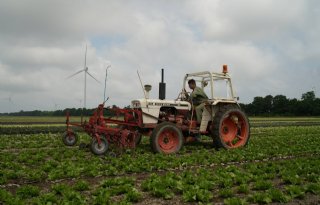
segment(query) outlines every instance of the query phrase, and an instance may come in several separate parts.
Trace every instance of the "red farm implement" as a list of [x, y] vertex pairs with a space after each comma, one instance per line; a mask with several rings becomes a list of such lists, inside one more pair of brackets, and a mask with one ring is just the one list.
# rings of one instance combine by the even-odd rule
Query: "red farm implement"
[[122, 109], [114, 108], [110, 110], [114, 115], [111, 117], [104, 117], [104, 104], [100, 104], [91, 117], [90, 117], [88, 122], [74, 123], [70, 122], [70, 116], [68, 112], [66, 121], [67, 129], [63, 136], [63, 141], [66, 145], [71, 146], [75, 145], [77, 141], [77, 135], [71, 128], [72, 126], [81, 127], [86, 133], [92, 137], [92, 141], [90, 147], [92, 152], [98, 155], [104, 154], [107, 150], [110, 144], [114, 144], [118, 147], [123, 148], [134, 148], [140, 142], [141, 138], [141, 133], [134, 129], [141, 126], [141, 112], [137, 110], [129, 109]]

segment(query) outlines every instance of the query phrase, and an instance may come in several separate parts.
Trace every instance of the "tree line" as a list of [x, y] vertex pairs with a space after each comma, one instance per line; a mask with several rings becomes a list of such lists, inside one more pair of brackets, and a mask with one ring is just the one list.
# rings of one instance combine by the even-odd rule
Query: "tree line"
[[242, 109], [250, 116], [320, 116], [320, 98], [316, 98], [314, 91], [310, 91], [302, 94], [301, 99], [295, 99], [297, 98], [289, 99], [283, 95], [275, 95], [277, 96], [268, 95], [264, 97], [255, 97], [252, 103], [246, 104], [241, 104]]
[[[62, 110], [48, 111], [42, 111], [38, 110], [30, 111], [24, 111], [22, 110], [18, 112], [8, 113], [0, 113], [0, 116], [66, 116], [67, 111], [72, 116], [91, 116], [95, 110], [97, 108], [89, 108], [91, 109], [85, 108], [67, 108]], [[113, 106], [108, 106], [107, 109], [104, 110], [104, 115], [106, 115], [107, 116], [112, 114], [112, 110], [111, 112], [110, 108], [119, 108], [115, 105], [111, 105]]]
[[[295, 99], [297, 98], [290, 99], [283, 95], [275, 95], [277, 96], [268, 95], [264, 97], [255, 97], [252, 103], [245, 104], [241, 103], [240, 104], [243, 110], [250, 116], [320, 116], [320, 98], [316, 98], [314, 91], [310, 91], [302, 94], [301, 99]], [[95, 108], [90, 109], [76, 108], [68, 108], [63, 110], [49, 111], [42, 111], [38, 110], [30, 111], [23, 111], [11, 113], [0, 113], [0, 116], [65, 116], [68, 110], [71, 116], [90, 116], [94, 112]], [[113, 113], [109, 110], [107, 108], [104, 112], [105, 115], [109, 115]], [[107, 107], [110, 108], [119, 108], [115, 105]], [[128, 108], [129, 106], [124, 107]]]

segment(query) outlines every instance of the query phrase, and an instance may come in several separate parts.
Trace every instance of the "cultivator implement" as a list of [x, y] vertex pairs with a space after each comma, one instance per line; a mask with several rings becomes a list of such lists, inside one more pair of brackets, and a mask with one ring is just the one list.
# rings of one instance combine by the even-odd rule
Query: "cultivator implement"
[[67, 129], [63, 136], [63, 141], [66, 145], [71, 146], [75, 145], [78, 139], [77, 134], [73, 131], [72, 127], [80, 127], [85, 132], [92, 138], [91, 142], [90, 147], [93, 153], [98, 154], [102, 154], [106, 152], [110, 143], [121, 149], [134, 148], [139, 143], [141, 139], [141, 135], [139, 131], [133, 128], [136, 128], [142, 126], [141, 117], [141, 113], [139, 110], [129, 109], [125, 109], [113, 108], [109, 110], [113, 115], [109, 117], [104, 117], [104, 104], [100, 104], [91, 117], [90, 117], [88, 122], [86, 121], [79, 123], [74, 123], [70, 121], [70, 116], [68, 111], [66, 117], [66, 123]]

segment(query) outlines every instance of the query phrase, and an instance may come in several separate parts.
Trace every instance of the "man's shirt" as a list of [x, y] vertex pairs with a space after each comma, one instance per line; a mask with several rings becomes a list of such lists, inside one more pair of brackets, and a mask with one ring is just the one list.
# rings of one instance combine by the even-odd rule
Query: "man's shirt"
[[205, 93], [202, 88], [198, 87], [195, 87], [195, 89], [193, 91], [190, 95], [190, 97], [194, 105], [198, 105], [202, 103], [203, 102], [208, 99], [207, 95]]

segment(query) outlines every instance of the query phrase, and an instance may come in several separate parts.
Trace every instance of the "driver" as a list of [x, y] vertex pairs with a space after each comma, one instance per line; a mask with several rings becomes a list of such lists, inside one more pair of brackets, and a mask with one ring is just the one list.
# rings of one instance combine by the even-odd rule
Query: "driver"
[[196, 86], [196, 83], [194, 79], [190, 79], [188, 82], [189, 87], [192, 91], [193, 90], [190, 95], [186, 94], [189, 101], [191, 101], [195, 109], [196, 113], [197, 123], [200, 124], [201, 122], [203, 110], [205, 105], [204, 102], [209, 99], [208, 98], [202, 88]]

